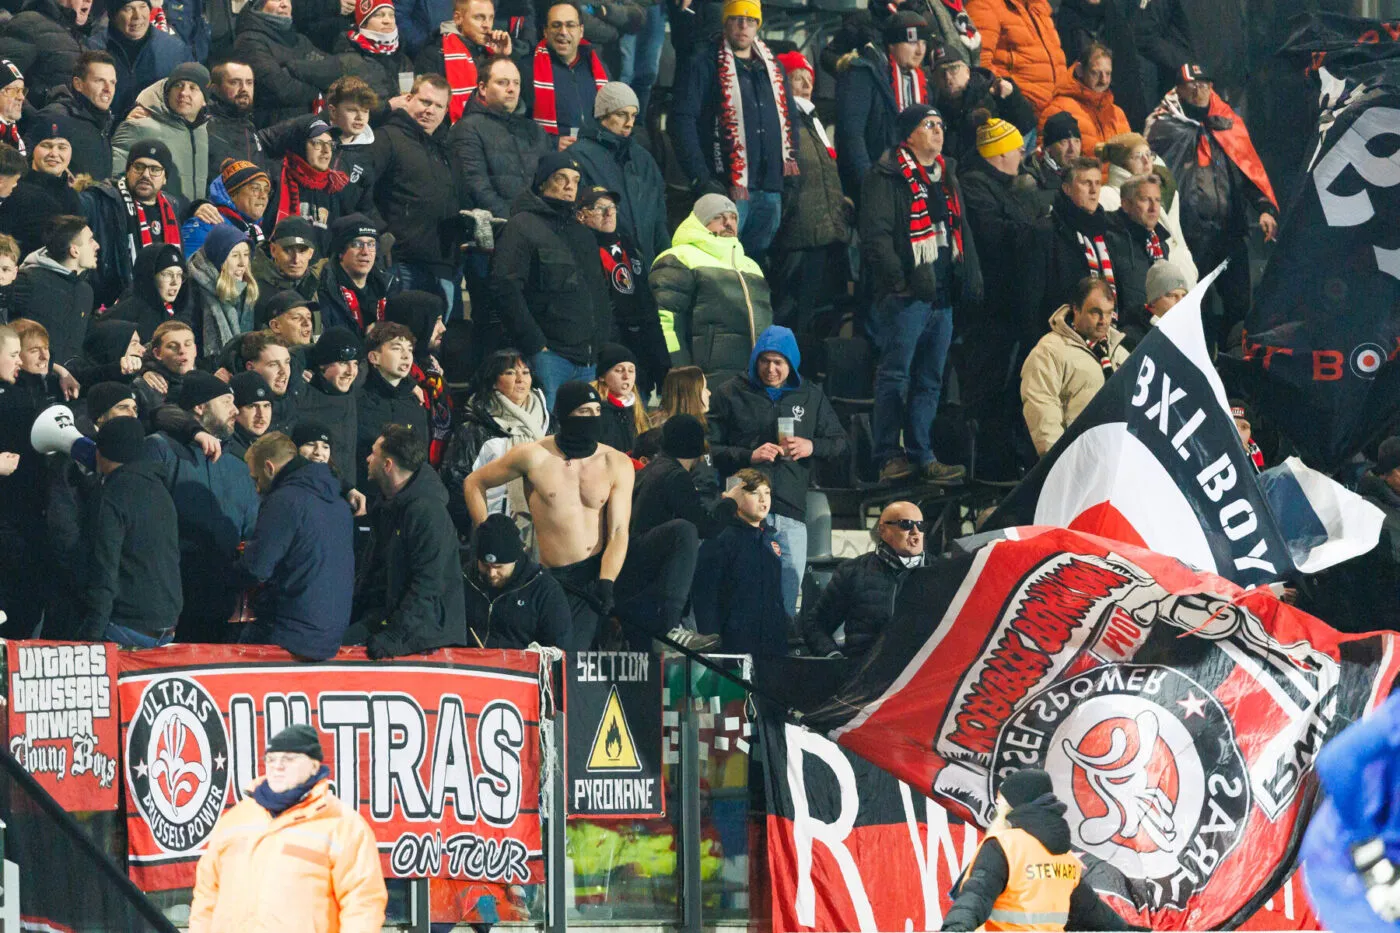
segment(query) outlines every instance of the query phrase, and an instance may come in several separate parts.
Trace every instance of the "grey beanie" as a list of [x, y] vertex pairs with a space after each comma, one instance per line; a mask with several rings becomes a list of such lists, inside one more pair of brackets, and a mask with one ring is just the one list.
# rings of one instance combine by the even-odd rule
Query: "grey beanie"
[[1179, 267], [1166, 260], [1159, 260], [1151, 266], [1146, 276], [1145, 288], [1147, 306], [1151, 305], [1170, 291], [1177, 289], [1188, 291], [1190, 287], [1186, 277]]
[[640, 107], [638, 97], [631, 87], [623, 82], [613, 81], [607, 83], [596, 92], [593, 113], [594, 117], [600, 119], [610, 114], [628, 107]]
[[738, 213], [737, 208], [733, 201], [723, 195], [712, 193], [703, 196], [696, 201], [693, 208], [693, 213], [702, 225], [706, 225], [719, 215], [726, 213]]

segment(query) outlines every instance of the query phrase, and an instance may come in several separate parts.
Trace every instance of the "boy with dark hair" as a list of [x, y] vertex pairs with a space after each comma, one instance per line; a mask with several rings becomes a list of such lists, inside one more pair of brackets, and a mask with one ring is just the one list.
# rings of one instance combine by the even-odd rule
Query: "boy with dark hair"
[[376, 440], [387, 425], [401, 425], [411, 429], [425, 445], [429, 437], [427, 412], [417, 397], [417, 384], [409, 377], [413, 366], [415, 341], [414, 333], [406, 326], [392, 322], [382, 322], [375, 325], [366, 341], [366, 354], [369, 366], [366, 378], [356, 393], [357, 429], [357, 468], [359, 480], [355, 485], [363, 491], [369, 490], [366, 460]]
[[53, 362], [61, 365], [81, 355], [83, 340], [94, 304], [92, 287], [83, 273], [96, 267], [98, 252], [98, 245], [85, 219], [76, 215], [60, 215], [52, 220], [45, 230], [41, 250], [27, 256], [16, 278], [12, 314], [42, 323], [49, 332]]

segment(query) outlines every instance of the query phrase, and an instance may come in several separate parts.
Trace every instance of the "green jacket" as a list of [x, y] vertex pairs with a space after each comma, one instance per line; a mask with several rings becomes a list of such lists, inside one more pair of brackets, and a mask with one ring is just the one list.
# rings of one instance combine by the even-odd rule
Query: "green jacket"
[[735, 374], [746, 373], [755, 338], [773, 322], [769, 287], [758, 264], [747, 256], [739, 239], [721, 237], [707, 230], [692, 213], [681, 222], [673, 237], [673, 246], [659, 255], [652, 266], [648, 282], [658, 307], [662, 329], [673, 366], [698, 365], [713, 385], [719, 385]]

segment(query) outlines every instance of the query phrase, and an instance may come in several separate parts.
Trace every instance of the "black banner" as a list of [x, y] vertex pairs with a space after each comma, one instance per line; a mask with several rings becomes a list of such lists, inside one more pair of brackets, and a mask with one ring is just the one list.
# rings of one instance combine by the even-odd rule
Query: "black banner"
[[1400, 24], [1350, 17], [1309, 18], [1284, 47], [1318, 75], [1321, 115], [1304, 182], [1284, 213], [1277, 246], [1259, 284], [1245, 328], [1244, 356], [1259, 378], [1260, 405], [1311, 464], [1333, 469], [1400, 416], [1400, 368], [1392, 364], [1400, 347], [1400, 234], [1400, 160], [1395, 157], [1400, 131]]
[[565, 718], [565, 744], [567, 811], [569, 817], [644, 818], [664, 816], [665, 811], [661, 772], [662, 760], [662, 663], [660, 655], [637, 652], [579, 652], [566, 659]]

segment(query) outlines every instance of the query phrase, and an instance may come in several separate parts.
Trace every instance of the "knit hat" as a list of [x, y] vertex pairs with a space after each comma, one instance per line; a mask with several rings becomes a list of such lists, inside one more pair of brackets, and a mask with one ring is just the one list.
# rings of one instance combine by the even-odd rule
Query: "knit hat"
[[1127, 168], [1128, 159], [1134, 151], [1149, 144], [1141, 134], [1130, 132], [1116, 135], [1096, 145], [1094, 155], [1102, 161], [1107, 161], [1121, 168]]
[[174, 67], [169, 73], [166, 79], [163, 94], [168, 95], [178, 82], [185, 81], [191, 82], [203, 91], [207, 88], [210, 82], [210, 73], [204, 65], [197, 62], [184, 62]]
[[1061, 111], [1047, 118], [1043, 127], [1041, 135], [1041, 147], [1047, 147], [1071, 137], [1083, 138], [1078, 124], [1073, 115], [1065, 111]]
[[698, 458], [704, 455], [706, 442], [705, 429], [698, 419], [692, 415], [681, 413], [670, 416], [662, 427], [661, 449], [665, 454], [678, 459]]
[[246, 370], [233, 376], [229, 383], [229, 387], [233, 390], [235, 405], [240, 408], [262, 402], [271, 402], [272, 396], [270, 388], [266, 380], [261, 374], [251, 370]]
[[255, 324], [260, 328], [264, 327], [271, 321], [293, 309], [300, 308], [316, 309], [319, 305], [315, 299], [307, 299], [298, 292], [290, 290], [283, 290], [274, 293], [259, 303], [255, 311]]
[[110, 420], [99, 429], [96, 440], [97, 449], [103, 458], [109, 461], [122, 464], [136, 462], [144, 458], [145, 450], [145, 431], [139, 419], [132, 417], [124, 416]]
[[330, 226], [330, 255], [336, 257], [341, 256], [353, 240], [363, 237], [378, 238], [380, 232], [373, 220], [363, 213], [352, 213], [336, 219]]
[[1395, 469], [1400, 467], [1400, 437], [1390, 437], [1380, 443], [1378, 451], [1378, 460], [1374, 471], [1378, 476], [1383, 476]]
[[382, 8], [388, 7], [392, 8], [393, 5], [385, 0], [356, 0], [354, 14], [354, 21], [357, 28], [363, 28], [366, 21], [377, 11]]
[[799, 51], [795, 49], [775, 56], [777, 60], [783, 67], [785, 73], [789, 75], [798, 70], [806, 70], [815, 77], [815, 72], [809, 60]]
[[291, 437], [294, 444], [299, 448], [304, 445], [318, 441], [325, 442], [329, 447], [332, 443], [330, 429], [320, 422], [312, 420], [300, 420], [292, 430]]
[[339, 327], [330, 327], [325, 329], [318, 340], [306, 352], [307, 365], [313, 368], [317, 368], [339, 362], [347, 362], [358, 359], [364, 350], [359, 338], [347, 328]]
[[727, 20], [732, 17], [750, 17], [762, 24], [762, 12], [759, 0], [726, 0], [722, 8], [722, 18]]
[[733, 213], [737, 215], [737, 208], [733, 201], [721, 194], [711, 193], [700, 197], [694, 204], [693, 213], [702, 225], [707, 225], [718, 216], [727, 213]]
[[597, 356], [596, 375], [601, 378], [614, 367], [625, 362], [637, 363], [636, 356], [627, 346], [619, 343], [605, 343], [598, 350]]
[[305, 755], [322, 762], [324, 756], [319, 736], [313, 727], [303, 724], [295, 724], [287, 727], [271, 739], [266, 748], [266, 753], [297, 753]]
[[1046, 794], [1054, 794], [1053, 783], [1049, 774], [1042, 769], [1022, 769], [1007, 776], [1000, 785], [999, 792], [1013, 808], [1029, 803]]
[[159, 163], [168, 175], [171, 171], [173, 163], [172, 154], [167, 145], [159, 140], [147, 139], [132, 144], [128, 151], [127, 168], [138, 159], [143, 158], [153, 160]]
[[1146, 303], [1150, 306], [1169, 292], [1178, 289], [1189, 291], [1190, 286], [1185, 275], [1179, 267], [1167, 260], [1160, 260], [1153, 263], [1147, 272], [1145, 285], [1146, 295]]
[[639, 100], [634, 90], [627, 84], [617, 81], [610, 81], [596, 91], [593, 113], [594, 117], [599, 119], [630, 106], [640, 108]]
[[35, 117], [33, 123], [23, 139], [30, 153], [41, 143], [49, 139], [61, 138], [71, 141], [76, 138], [81, 138], [82, 128], [76, 120], [60, 113], [43, 113]]
[[315, 248], [316, 244], [316, 232], [310, 221], [298, 216], [290, 215], [277, 222], [271, 238], [271, 242], [285, 248], [293, 246], [307, 246]]
[[8, 59], [0, 59], [0, 90], [17, 80], [23, 82], [25, 79], [23, 74], [13, 62]]
[[940, 112], [932, 105], [915, 103], [907, 107], [898, 115], [896, 125], [896, 137], [901, 143], [909, 139], [923, 121], [931, 116], [941, 117]]
[[902, 10], [888, 16], [882, 29], [882, 42], [887, 46], [905, 42], [914, 42], [929, 38], [928, 21], [918, 14], [911, 11]]
[[188, 411], [199, 405], [204, 405], [213, 399], [226, 394], [233, 394], [232, 387], [213, 375], [199, 370], [194, 370], [184, 375], [178, 400], [179, 406]]
[[221, 165], [220, 176], [227, 193], [231, 196], [244, 186], [259, 179], [271, 185], [270, 177], [252, 161], [229, 159], [224, 160]]
[[116, 405], [127, 400], [135, 400], [135, 393], [131, 385], [115, 382], [102, 382], [91, 387], [86, 394], [86, 400], [89, 417], [94, 420], [100, 417]]
[[978, 125], [976, 133], [976, 144], [979, 155], [987, 159], [1020, 149], [1024, 144], [1023, 136], [1017, 128], [1008, 121], [993, 117]]
[[105, 7], [108, 16], [110, 20], [127, 5], [134, 2], [141, 2], [149, 4], [149, 0], [106, 0]]
[[570, 416], [578, 407], [591, 403], [597, 403], [601, 405], [601, 399], [598, 393], [591, 383], [578, 380], [571, 380], [560, 386], [556, 393], [554, 412], [560, 418]]
[[551, 176], [556, 172], [566, 169], [571, 169], [582, 174], [581, 166], [577, 160], [565, 150], [547, 153], [539, 159], [533, 178], [533, 189], [538, 193]]
[[241, 243], [251, 243], [251, 239], [246, 232], [229, 223], [220, 223], [211, 228], [201, 249], [215, 270], [221, 270], [231, 251]]
[[475, 555], [477, 560], [490, 564], [510, 564], [521, 560], [525, 555], [519, 532], [513, 519], [503, 514], [493, 512], [475, 531]]

